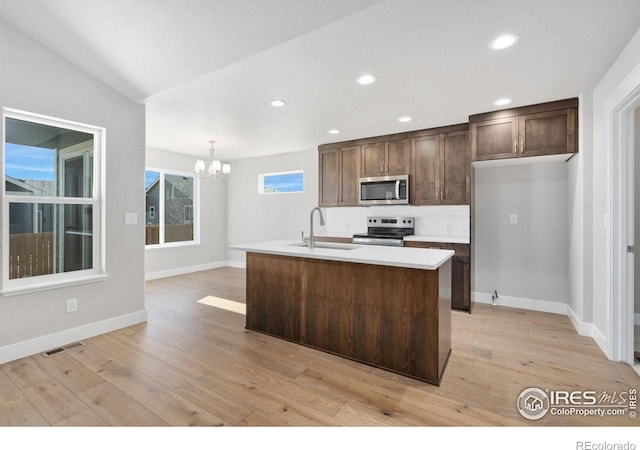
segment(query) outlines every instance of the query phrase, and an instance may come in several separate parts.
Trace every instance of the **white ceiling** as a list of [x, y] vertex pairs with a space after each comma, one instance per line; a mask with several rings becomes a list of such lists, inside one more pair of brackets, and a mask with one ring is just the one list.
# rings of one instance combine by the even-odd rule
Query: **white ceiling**
[[[226, 160], [312, 149], [323, 143], [466, 122], [469, 115], [499, 109], [491, 104], [497, 97], [513, 97], [515, 106], [573, 97], [592, 90], [640, 26], [640, 0], [135, 0], [0, 0], [0, 17], [129, 98], [147, 104], [147, 146], [206, 157], [210, 139], [216, 139], [217, 156]], [[518, 33], [521, 39], [515, 47], [499, 52], [488, 49], [489, 40], [504, 32]], [[358, 86], [353, 79], [365, 72], [376, 74], [378, 81], [371, 86]], [[276, 97], [287, 101], [285, 108], [273, 108], [269, 102]], [[395, 120], [403, 114], [414, 118], [404, 125]], [[343, 131], [336, 136], [326, 133], [333, 127]]]

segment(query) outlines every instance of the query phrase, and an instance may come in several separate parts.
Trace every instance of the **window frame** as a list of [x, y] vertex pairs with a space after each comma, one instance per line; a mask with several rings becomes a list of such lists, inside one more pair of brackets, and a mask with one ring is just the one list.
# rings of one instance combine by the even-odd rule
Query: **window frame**
[[[150, 250], [191, 246], [200, 245], [200, 178], [191, 172], [168, 169], [162, 169], [146, 167], [144, 172], [155, 172], [159, 173], [159, 195], [158, 206], [155, 211], [155, 215], [158, 219], [159, 231], [159, 244], [145, 244], [145, 249]], [[165, 220], [165, 193], [164, 184], [166, 175], [185, 176], [192, 178], [193, 180], [193, 239], [188, 241], [164, 242]], [[147, 225], [146, 220], [148, 215], [147, 211], [146, 198], [145, 199], [145, 230]]]
[[[15, 109], [2, 107], [2, 137], [0, 163], [2, 190], [2, 220], [0, 224], [2, 236], [2, 269], [0, 293], [2, 297], [100, 281], [107, 278], [106, 266], [105, 181], [106, 157], [106, 128]], [[8, 193], [6, 189], [6, 129], [7, 119], [12, 119], [76, 131], [93, 135], [93, 150], [92, 197], [30, 196]], [[92, 268], [23, 278], [10, 279], [10, 244], [10, 227], [9, 208], [12, 203], [32, 204], [75, 205], [90, 205], [92, 209]]]
[[[258, 195], [271, 195], [294, 194], [300, 194], [304, 193], [304, 169], [298, 169], [296, 170], [284, 171], [268, 173], [264, 173], [258, 174]], [[302, 174], [303, 178], [302, 190], [298, 191], [285, 191], [265, 192], [264, 187], [265, 189], [264, 182], [266, 177], [278, 175], [292, 175], [295, 174]]]

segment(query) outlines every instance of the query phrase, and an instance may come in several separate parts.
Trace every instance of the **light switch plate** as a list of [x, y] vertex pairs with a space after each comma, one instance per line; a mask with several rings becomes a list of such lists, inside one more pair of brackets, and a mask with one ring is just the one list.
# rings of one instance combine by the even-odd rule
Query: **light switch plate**
[[510, 224], [517, 224], [518, 222], [518, 215], [516, 214], [510, 214]]
[[137, 213], [133, 213], [129, 212], [130, 213], [125, 213], [125, 224], [130, 225], [136, 225], [138, 222], [138, 217]]

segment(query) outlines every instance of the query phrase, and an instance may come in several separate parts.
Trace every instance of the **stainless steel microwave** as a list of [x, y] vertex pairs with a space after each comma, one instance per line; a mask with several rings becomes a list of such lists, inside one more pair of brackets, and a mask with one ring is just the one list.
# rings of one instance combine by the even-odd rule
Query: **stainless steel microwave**
[[376, 205], [386, 205], [409, 204], [409, 175], [399, 175], [395, 176], [388, 176], [361, 178], [359, 185], [359, 204], [363, 206]]

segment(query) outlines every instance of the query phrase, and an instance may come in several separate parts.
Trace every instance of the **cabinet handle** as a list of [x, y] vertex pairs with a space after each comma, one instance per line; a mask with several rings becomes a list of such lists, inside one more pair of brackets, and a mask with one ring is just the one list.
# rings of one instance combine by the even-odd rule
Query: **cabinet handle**
[[524, 143], [522, 140], [520, 143], [520, 151], [522, 154], [524, 147]]
[[513, 153], [516, 154], [517, 152], [517, 141], [514, 141], [513, 148]]
[[441, 201], [444, 200], [443, 195], [443, 191], [441, 191], [440, 194], [440, 199]]

